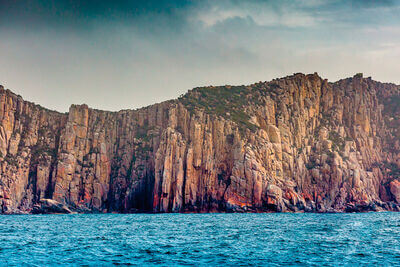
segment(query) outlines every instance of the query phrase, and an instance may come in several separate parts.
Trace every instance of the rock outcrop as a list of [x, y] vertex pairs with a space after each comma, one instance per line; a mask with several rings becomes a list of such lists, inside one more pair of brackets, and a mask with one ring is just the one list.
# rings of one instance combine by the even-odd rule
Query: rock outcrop
[[68, 214], [73, 213], [67, 206], [54, 200], [50, 199], [40, 199], [38, 203], [33, 206], [32, 213], [35, 214]]
[[43, 199], [50, 199], [77, 211], [88, 212], [231, 212], [240, 211], [265, 212], [269, 211], [318, 212], [385, 210], [399, 210], [400, 200], [400, 86], [377, 82], [358, 74], [350, 78], [331, 83], [315, 75], [294, 74], [288, 77], [246, 86], [228, 86], [196, 88], [179, 98], [136, 110], [110, 112], [91, 109], [84, 105], [72, 105], [68, 113], [64, 114], [49, 110], [24, 100], [10, 91], [0, 87], [0, 213], [32, 212], [33, 208], [43, 204]]

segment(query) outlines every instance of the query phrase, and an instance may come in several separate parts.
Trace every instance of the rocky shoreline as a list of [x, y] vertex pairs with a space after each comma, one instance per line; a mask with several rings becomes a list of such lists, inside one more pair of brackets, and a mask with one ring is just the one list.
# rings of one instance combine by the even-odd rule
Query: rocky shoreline
[[[179, 213], [230, 213], [306, 213], [353, 213], [376, 212], [400, 212], [400, 205], [393, 202], [388, 203], [380, 203], [350, 204], [343, 210], [337, 210], [329, 208], [325, 210], [314, 210], [308, 207], [301, 207], [299, 209], [280, 211], [275, 211], [266, 209], [262, 210], [256, 210], [247, 207], [241, 208], [234, 207], [230, 210], [218, 211], [189, 212], [185, 211]], [[49, 199], [41, 199], [38, 203], [34, 205], [32, 210], [22, 211], [15, 211], [3, 213], [5, 215], [20, 215], [43, 214], [100, 214], [109, 213], [106, 211], [99, 211], [75, 209], [67, 207], [67, 206], [59, 202]], [[138, 214], [136, 213], [157, 214], [155, 212], [147, 211], [131, 210], [122, 214]], [[110, 212], [115, 214], [117, 212]]]

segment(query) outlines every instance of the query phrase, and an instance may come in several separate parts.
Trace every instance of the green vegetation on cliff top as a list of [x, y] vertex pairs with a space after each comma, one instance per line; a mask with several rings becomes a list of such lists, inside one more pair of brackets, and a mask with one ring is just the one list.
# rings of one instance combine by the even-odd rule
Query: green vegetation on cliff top
[[252, 92], [254, 92], [253, 88], [249, 86], [220, 86], [216, 87], [210, 86], [211, 87], [196, 88], [179, 98], [180, 102], [192, 113], [196, 109], [200, 109], [211, 115], [214, 115], [229, 119], [236, 123], [241, 131], [248, 129], [254, 132], [258, 127], [254, 124], [250, 122], [250, 117], [246, 112], [246, 108], [250, 102], [254, 103], [258, 103]]

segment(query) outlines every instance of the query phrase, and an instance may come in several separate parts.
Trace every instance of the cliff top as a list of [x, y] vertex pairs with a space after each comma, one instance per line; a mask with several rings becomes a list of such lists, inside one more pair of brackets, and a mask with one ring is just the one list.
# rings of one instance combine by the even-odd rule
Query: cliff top
[[[209, 112], [213, 112], [217, 115], [225, 116], [231, 108], [233, 113], [232, 116], [241, 121], [249, 119], [244, 114], [238, 110], [251, 101], [255, 104], [261, 104], [258, 100], [261, 94], [269, 93], [272, 96], [283, 93], [280, 84], [290, 82], [298, 83], [324, 81], [332, 85], [355, 80], [365, 80], [382, 85], [388, 85], [400, 90], [400, 86], [393, 83], [382, 83], [374, 80], [370, 77], [364, 79], [362, 73], [358, 73], [351, 77], [339, 80], [335, 82], [329, 82], [321, 77], [316, 72], [312, 74], [295, 73], [284, 77], [274, 79], [270, 81], [261, 81], [248, 85], [229, 85], [196, 87], [192, 89], [188, 90], [186, 94], [182, 95], [176, 99], [168, 100], [148, 106], [135, 109], [125, 109], [117, 111], [110, 111], [91, 108], [86, 104], [72, 104], [70, 108], [82, 107], [99, 112], [116, 113], [136, 111], [146, 109], [155, 105], [176, 103], [177, 101], [185, 105], [191, 110], [198, 108], [204, 109]], [[7, 94], [13, 98], [22, 100], [44, 110], [55, 113], [62, 114], [67, 114], [70, 112], [61, 112], [49, 109], [33, 102], [23, 100], [22, 96], [16, 94], [9, 89], [5, 89], [3, 85], [0, 85], [0, 95]]]

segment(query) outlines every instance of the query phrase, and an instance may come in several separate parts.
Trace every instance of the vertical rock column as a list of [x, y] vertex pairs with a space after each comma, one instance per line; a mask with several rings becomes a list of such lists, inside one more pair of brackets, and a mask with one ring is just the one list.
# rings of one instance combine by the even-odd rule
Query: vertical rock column
[[56, 170], [54, 190], [53, 199], [62, 203], [71, 204], [77, 204], [79, 199], [79, 183], [80, 175], [74, 171], [78, 160], [82, 161], [84, 152], [86, 147], [86, 140], [88, 129], [88, 123], [89, 117], [87, 105], [76, 106], [78, 105], [73, 105], [70, 107], [68, 120], [66, 127], [61, 136], [60, 141], [59, 155]]

